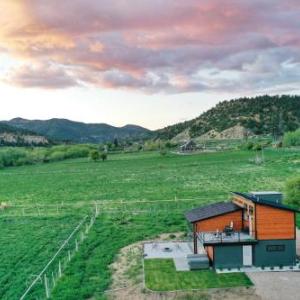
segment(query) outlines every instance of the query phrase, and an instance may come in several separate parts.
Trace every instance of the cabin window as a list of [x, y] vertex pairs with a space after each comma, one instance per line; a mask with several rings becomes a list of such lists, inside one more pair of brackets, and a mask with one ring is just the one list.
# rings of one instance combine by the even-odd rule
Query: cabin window
[[281, 252], [285, 251], [285, 245], [267, 245], [266, 248], [267, 251], [270, 252]]

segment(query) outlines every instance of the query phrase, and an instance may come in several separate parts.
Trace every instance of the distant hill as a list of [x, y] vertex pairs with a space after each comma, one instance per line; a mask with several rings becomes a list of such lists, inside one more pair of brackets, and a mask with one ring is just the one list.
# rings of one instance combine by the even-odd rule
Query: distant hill
[[47, 138], [43, 136], [30, 131], [19, 128], [15, 128], [15, 127], [0, 123], [0, 146], [43, 146], [47, 145], [52, 144], [52, 141]]
[[56, 118], [48, 120], [29, 120], [20, 118], [16, 118], [9, 121], [5, 121], [4, 123], [14, 127], [29, 130], [46, 136], [54, 140], [67, 141], [78, 143], [98, 143], [112, 141], [116, 138], [123, 140], [129, 139], [134, 140], [146, 138], [151, 136], [152, 132], [149, 130], [139, 126], [133, 125], [127, 125], [123, 127], [116, 127], [106, 124], [90, 124], [72, 121], [65, 119], [58, 119]]
[[280, 96], [266, 96], [268, 95], [251, 98], [243, 98], [221, 102], [211, 109], [202, 114], [198, 117], [192, 120], [166, 127], [156, 132], [158, 138], [169, 139], [179, 142], [192, 138], [201, 138], [205, 139], [212, 138], [240, 138], [251, 135], [272, 135], [277, 137], [282, 135], [285, 131], [292, 131], [300, 127], [300, 96], [290, 96], [286, 95]]

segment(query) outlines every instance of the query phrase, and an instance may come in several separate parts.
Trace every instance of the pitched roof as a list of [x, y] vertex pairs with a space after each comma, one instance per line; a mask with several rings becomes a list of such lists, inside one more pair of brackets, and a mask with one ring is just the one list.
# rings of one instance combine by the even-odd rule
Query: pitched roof
[[236, 211], [241, 210], [241, 208], [233, 203], [231, 202], [219, 202], [217, 203], [216, 203], [200, 207], [193, 209], [185, 213], [186, 219], [190, 222], [194, 222], [206, 219], [224, 214]]
[[232, 192], [232, 193], [243, 197], [257, 204], [259, 204], [269, 206], [280, 209], [287, 210], [291, 211], [300, 212], [300, 211], [291, 207], [278, 202], [276, 202], [265, 200], [262, 199], [253, 195], [246, 193], [236, 192]]

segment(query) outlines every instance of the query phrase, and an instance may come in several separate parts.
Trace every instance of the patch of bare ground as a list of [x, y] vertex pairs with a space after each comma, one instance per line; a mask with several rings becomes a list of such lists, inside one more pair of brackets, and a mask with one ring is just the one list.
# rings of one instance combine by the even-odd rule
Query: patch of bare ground
[[[152, 239], [135, 243], [122, 248], [117, 257], [116, 261], [111, 265], [112, 275], [112, 283], [109, 290], [106, 294], [108, 299], [113, 300], [194, 300], [222, 300], [226, 299], [235, 300], [259, 300], [261, 298], [255, 294], [254, 288], [241, 288], [219, 289], [212, 289], [200, 291], [159, 292], [153, 292], [144, 287], [143, 280], [142, 255], [143, 253], [143, 243], [153, 241]], [[169, 234], [163, 234], [154, 239], [159, 241], [168, 240], [182, 240], [185, 234], [181, 232]]]

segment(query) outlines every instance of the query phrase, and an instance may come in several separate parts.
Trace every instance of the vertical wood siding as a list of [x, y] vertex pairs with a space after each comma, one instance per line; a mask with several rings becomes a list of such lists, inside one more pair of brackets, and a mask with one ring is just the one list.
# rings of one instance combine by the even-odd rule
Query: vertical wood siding
[[208, 219], [196, 222], [196, 228], [197, 232], [206, 231], [217, 231], [215, 230], [223, 231], [225, 226], [231, 225], [230, 224], [230, 222], [233, 221], [233, 226], [234, 230], [239, 231], [242, 229], [242, 210], [234, 212], [233, 212], [219, 216], [218, 216]]
[[294, 216], [294, 212], [275, 208], [267, 206], [256, 204], [256, 227], [257, 239], [261, 240], [284, 239], [295, 239], [295, 229]]

